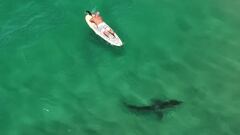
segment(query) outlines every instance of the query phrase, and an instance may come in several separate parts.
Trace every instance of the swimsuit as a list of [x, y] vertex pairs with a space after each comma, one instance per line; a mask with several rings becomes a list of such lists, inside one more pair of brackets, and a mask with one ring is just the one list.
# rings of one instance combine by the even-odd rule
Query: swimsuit
[[102, 33], [106, 30], [110, 30], [110, 27], [104, 22], [101, 23], [97, 25], [99, 26], [97, 26], [99, 31]]

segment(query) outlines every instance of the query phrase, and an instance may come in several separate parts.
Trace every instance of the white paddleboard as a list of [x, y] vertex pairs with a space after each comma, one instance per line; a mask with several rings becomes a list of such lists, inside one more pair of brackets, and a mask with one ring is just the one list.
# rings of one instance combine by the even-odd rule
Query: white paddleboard
[[95, 24], [91, 22], [90, 23], [90, 19], [93, 17], [89, 15], [85, 15], [87, 16], [85, 18], [87, 23], [92, 30], [98, 35], [106, 41], [112, 45], [117, 46], [122, 46], [123, 44], [121, 40], [115, 32], [114, 36], [107, 37], [107, 36], [100, 31], [99, 30]]

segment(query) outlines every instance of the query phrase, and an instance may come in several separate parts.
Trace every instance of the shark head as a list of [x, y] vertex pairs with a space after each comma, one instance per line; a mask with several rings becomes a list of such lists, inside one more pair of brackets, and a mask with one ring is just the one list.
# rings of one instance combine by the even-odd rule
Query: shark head
[[152, 105], [155, 110], [157, 111], [167, 108], [175, 107], [176, 106], [182, 104], [182, 101], [175, 100], [163, 101], [158, 100], [158, 101], [153, 103], [153, 105]]
[[174, 100], [170, 100], [168, 101], [170, 105], [171, 104], [173, 106], [179, 105], [183, 103], [182, 101]]

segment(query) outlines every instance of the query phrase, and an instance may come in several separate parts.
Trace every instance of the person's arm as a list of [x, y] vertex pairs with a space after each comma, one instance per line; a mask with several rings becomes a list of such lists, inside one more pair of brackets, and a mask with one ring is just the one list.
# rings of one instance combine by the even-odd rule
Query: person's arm
[[93, 23], [94, 23], [93, 16], [89, 21]]

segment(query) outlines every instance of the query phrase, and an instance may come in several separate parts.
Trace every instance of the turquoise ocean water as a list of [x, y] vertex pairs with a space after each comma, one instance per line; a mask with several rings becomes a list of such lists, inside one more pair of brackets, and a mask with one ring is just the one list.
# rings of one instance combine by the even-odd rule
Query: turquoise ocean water
[[[185, 0], [181, 1], [173, 0], [68, 0], [0, 0], [0, 135], [236, 135], [240, 133], [240, 111], [239, 107], [240, 85], [240, 37], [240, 2], [236, 0], [210, 0], [197, 1]], [[122, 48], [112, 47], [95, 35], [87, 25], [84, 18], [86, 10], [99, 10], [105, 20], [118, 34], [126, 45]], [[184, 101], [182, 105], [165, 113], [162, 120], [151, 114], [137, 115], [130, 112], [121, 103], [126, 102], [141, 105], [147, 105], [152, 98], [167, 99], [176, 99]]]

